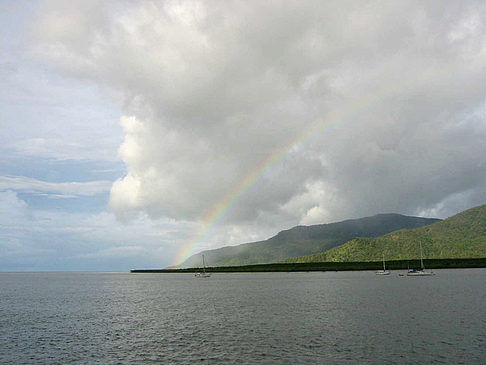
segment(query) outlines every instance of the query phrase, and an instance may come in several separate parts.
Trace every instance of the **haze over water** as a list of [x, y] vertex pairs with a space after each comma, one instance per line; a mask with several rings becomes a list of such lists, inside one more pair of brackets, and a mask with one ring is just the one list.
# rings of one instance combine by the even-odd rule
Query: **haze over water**
[[199, 363], [214, 364], [287, 364], [334, 364], [479, 364], [485, 359], [486, 317], [486, 269], [465, 270], [438, 270], [435, 277], [399, 277], [397, 271], [388, 277], [378, 277], [371, 272], [259, 273], [218, 274], [208, 279], [198, 279], [189, 274], [63, 273], [0, 273], [0, 364], [115, 363], [145, 364], [150, 363], [177, 364]]

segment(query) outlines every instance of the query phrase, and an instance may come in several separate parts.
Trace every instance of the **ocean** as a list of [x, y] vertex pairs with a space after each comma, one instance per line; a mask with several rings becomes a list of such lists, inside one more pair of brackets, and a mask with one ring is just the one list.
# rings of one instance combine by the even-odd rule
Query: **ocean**
[[196, 278], [191, 274], [69, 273], [0, 273], [0, 364], [418, 364], [486, 364], [486, 269], [458, 269], [454, 270], [437, 270], [433, 277], [400, 277], [396, 271], [389, 276], [378, 276], [371, 272], [249, 273], [220, 273], [208, 278]]

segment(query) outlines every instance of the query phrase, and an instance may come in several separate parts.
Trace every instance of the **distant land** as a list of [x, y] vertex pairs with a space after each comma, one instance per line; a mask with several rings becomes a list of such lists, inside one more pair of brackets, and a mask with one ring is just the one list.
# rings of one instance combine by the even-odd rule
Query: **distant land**
[[[324, 271], [340, 271], [377, 270], [382, 269], [382, 260], [374, 262], [319, 262], [297, 263], [276, 263], [253, 265], [233, 266], [211, 267], [206, 268], [206, 272], [217, 273], [256, 272], [301, 272]], [[434, 269], [482, 268], [486, 268], [486, 258], [468, 258], [466, 259], [428, 259], [424, 260], [425, 267], [429, 270]], [[387, 269], [392, 270], [406, 270], [409, 268], [420, 268], [420, 259], [415, 259], [411, 260], [387, 261]], [[167, 268], [165, 269], [135, 269], [129, 270], [133, 273], [192, 273], [199, 272], [200, 268], [189, 268], [183, 269]]]
[[[346, 220], [341, 222], [308, 226], [299, 226], [279, 232], [275, 237], [262, 241], [242, 244], [237, 246], [230, 246], [201, 252], [190, 257], [179, 266], [181, 268], [200, 267], [202, 262], [202, 254], [205, 254], [206, 266], [219, 267], [275, 263], [294, 257], [320, 253], [341, 245], [357, 237], [377, 237], [401, 229], [422, 227], [440, 221], [439, 219], [406, 216], [398, 214], [381, 214], [358, 219]], [[418, 252], [414, 252], [413, 257], [417, 257]]]
[[360, 262], [379, 261], [384, 253], [386, 260], [407, 260], [419, 258], [420, 252], [420, 244], [422, 245], [424, 258], [429, 259], [451, 259], [486, 258], [486, 204], [465, 211], [442, 221], [418, 228], [398, 230], [380, 237], [370, 238], [361, 237], [353, 239], [341, 245], [317, 254], [287, 259], [283, 262], [290, 263], [337, 262]]

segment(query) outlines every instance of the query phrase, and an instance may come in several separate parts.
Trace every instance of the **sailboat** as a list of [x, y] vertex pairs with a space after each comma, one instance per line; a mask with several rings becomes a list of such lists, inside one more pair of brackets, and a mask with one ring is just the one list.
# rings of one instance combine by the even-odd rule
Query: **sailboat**
[[211, 273], [207, 273], [205, 269], [205, 266], [204, 255], [202, 255], [203, 267], [203, 268], [202, 272], [197, 272], [195, 273], [195, 277], [210, 277], [211, 275]]
[[377, 275], [389, 275], [390, 273], [390, 272], [386, 270], [385, 264], [384, 253], [383, 254], [383, 270], [379, 270], [374, 273]]
[[407, 275], [408, 276], [429, 276], [434, 275], [434, 273], [430, 271], [426, 271], [424, 265], [423, 261], [422, 246], [420, 242], [419, 241], [420, 249], [421, 264], [421, 268], [420, 270], [414, 269], [408, 270]]

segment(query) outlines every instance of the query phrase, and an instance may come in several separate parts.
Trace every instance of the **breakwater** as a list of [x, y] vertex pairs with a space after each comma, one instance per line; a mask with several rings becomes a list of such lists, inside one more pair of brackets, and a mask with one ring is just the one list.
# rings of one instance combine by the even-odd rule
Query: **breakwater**
[[[383, 265], [381, 261], [372, 262], [326, 262], [304, 263], [278, 263], [236, 266], [212, 267], [206, 267], [206, 271], [215, 273], [222, 272], [298, 272], [321, 271], [346, 271], [377, 270], [382, 269]], [[486, 268], [486, 258], [472, 258], [470, 259], [425, 259], [424, 264], [427, 269], [477, 268]], [[394, 260], [385, 262], [388, 270], [406, 270], [409, 268], [420, 268], [420, 260]], [[186, 268], [184, 269], [133, 269], [129, 272], [136, 273], [191, 273], [200, 271], [202, 268]]]

